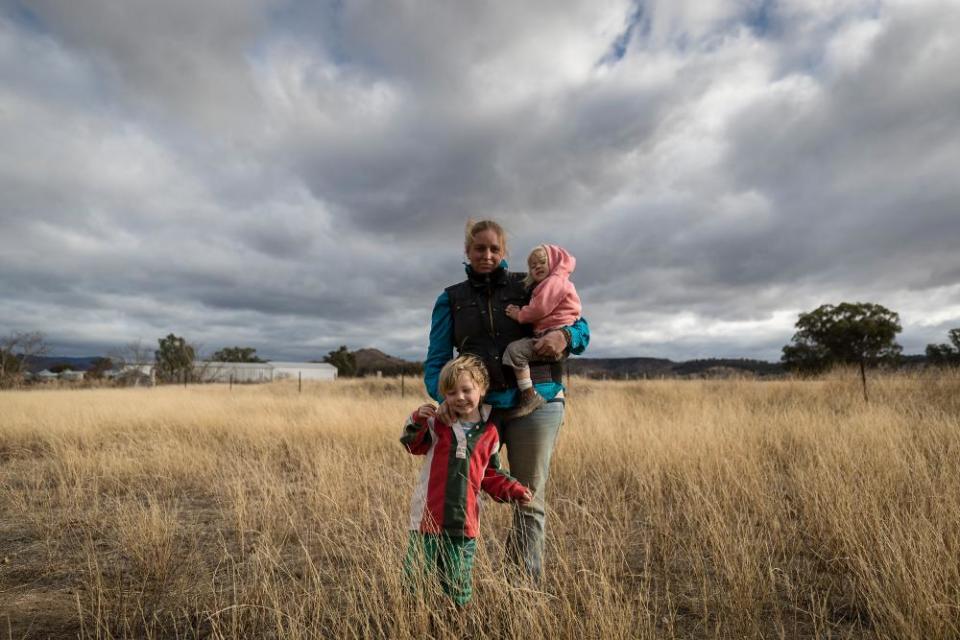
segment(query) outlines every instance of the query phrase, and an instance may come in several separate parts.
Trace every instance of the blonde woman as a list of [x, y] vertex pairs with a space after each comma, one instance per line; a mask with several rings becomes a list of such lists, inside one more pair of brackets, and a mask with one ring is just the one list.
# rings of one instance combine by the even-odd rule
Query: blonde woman
[[498, 410], [501, 441], [506, 447], [510, 474], [533, 491], [533, 501], [516, 508], [508, 542], [511, 558], [536, 582], [542, 577], [545, 523], [546, 486], [554, 444], [564, 419], [564, 401], [561, 356], [566, 353], [580, 354], [587, 347], [590, 333], [587, 322], [581, 318], [571, 325], [548, 333], [537, 341], [535, 351], [543, 360], [529, 362], [533, 387], [546, 402], [524, 417], [509, 417], [505, 414], [518, 405], [519, 395], [514, 371], [502, 361], [507, 346], [515, 340], [532, 337], [532, 326], [518, 323], [506, 314], [509, 305], [524, 307], [529, 301], [529, 292], [524, 284], [525, 273], [507, 271], [507, 242], [503, 228], [493, 220], [467, 223], [464, 250], [467, 258], [466, 279], [445, 289], [438, 298], [433, 309], [429, 348], [425, 363], [424, 381], [428, 392], [440, 405], [437, 413], [444, 422], [454, 418], [439, 391], [438, 382], [441, 369], [455, 355], [470, 354], [479, 358], [486, 367], [490, 382], [485, 401]]

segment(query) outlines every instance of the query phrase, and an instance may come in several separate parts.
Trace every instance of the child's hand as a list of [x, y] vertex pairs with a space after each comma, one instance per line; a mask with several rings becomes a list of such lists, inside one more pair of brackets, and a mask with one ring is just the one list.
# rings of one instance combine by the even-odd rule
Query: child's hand
[[420, 406], [416, 412], [417, 417], [422, 418], [429, 418], [436, 417], [437, 413], [436, 407], [432, 404], [428, 403]]
[[526, 489], [525, 492], [521, 498], [517, 499], [517, 503], [522, 506], [527, 506], [532, 502], [534, 495], [530, 489]]
[[444, 424], [451, 425], [456, 421], [457, 417], [451, 406], [447, 403], [443, 402], [439, 407], [435, 414]]
[[520, 309], [521, 308], [516, 305], [511, 304], [506, 307], [505, 312], [507, 316], [516, 321], [518, 317]]

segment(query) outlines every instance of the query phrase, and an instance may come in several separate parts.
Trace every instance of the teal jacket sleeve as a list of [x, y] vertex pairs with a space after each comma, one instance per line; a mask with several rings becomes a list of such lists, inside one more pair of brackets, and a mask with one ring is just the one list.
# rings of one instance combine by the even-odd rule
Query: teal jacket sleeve
[[443, 401], [438, 389], [439, 375], [442, 368], [452, 357], [454, 348], [453, 325], [449, 299], [445, 290], [437, 299], [432, 313], [431, 326], [427, 356], [424, 365], [424, 384], [429, 395], [437, 402]]
[[570, 331], [571, 342], [570, 347], [571, 354], [576, 355], [582, 354], [588, 346], [590, 339], [590, 330], [587, 321], [582, 317], [573, 324], [566, 328]]

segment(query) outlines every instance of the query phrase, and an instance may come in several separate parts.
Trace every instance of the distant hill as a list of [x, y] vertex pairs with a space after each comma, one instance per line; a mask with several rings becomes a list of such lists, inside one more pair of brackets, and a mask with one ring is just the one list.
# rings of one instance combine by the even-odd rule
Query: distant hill
[[585, 358], [576, 357], [568, 359], [568, 369], [570, 374], [594, 378], [608, 377], [613, 378], [636, 377], [650, 377], [671, 376], [675, 363], [667, 359], [642, 357], [622, 358]]
[[702, 359], [679, 362], [675, 362], [668, 359], [648, 358], [607, 358], [603, 359], [574, 357], [569, 360], [569, 370], [571, 374], [594, 378], [644, 378], [673, 377], [730, 377], [735, 375], [766, 376], [784, 375], [784, 370], [780, 364], [748, 359]]
[[[726, 377], [745, 375], [762, 377], [780, 375], [785, 373], [780, 364], [748, 359], [704, 359], [681, 362], [675, 362], [668, 359], [643, 357], [615, 358], [587, 358], [573, 357], [568, 362], [569, 374], [601, 379], [680, 377]], [[378, 370], [385, 375], [397, 375], [402, 371], [408, 374], [418, 374], [422, 372], [422, 363], [407, 361], [387, 354], [375, 348], [365, 348], [352, 352], [356, 361], [358, 376], [375, 375]]]
[[402, 372], [408, 374], [418, 374], [422, 372], [422, 363], [407, 361], [387, 354], [375, 348], [364, 348], [352, 352], [357, 368], [357, 374], [361, 376], [375, 375], [378, 370], [384, 375], [398, 375]]

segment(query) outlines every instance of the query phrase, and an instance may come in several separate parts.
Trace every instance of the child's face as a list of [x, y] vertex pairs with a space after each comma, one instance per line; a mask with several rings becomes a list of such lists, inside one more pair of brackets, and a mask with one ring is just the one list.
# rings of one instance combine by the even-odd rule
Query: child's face
[[445, 402], [448, 403], [459, 418], [467, 418], [477, 410], [483, 391], [476, 383], [469, 374], [462, 373], [457, 380], [452, 390], [445, 394]]
[[549, 274], [547, 257], [543, 252], [538, 252], [530, 255], [528, 259], [528, 267], [531, 277], [537, 282], [541, 282]]

